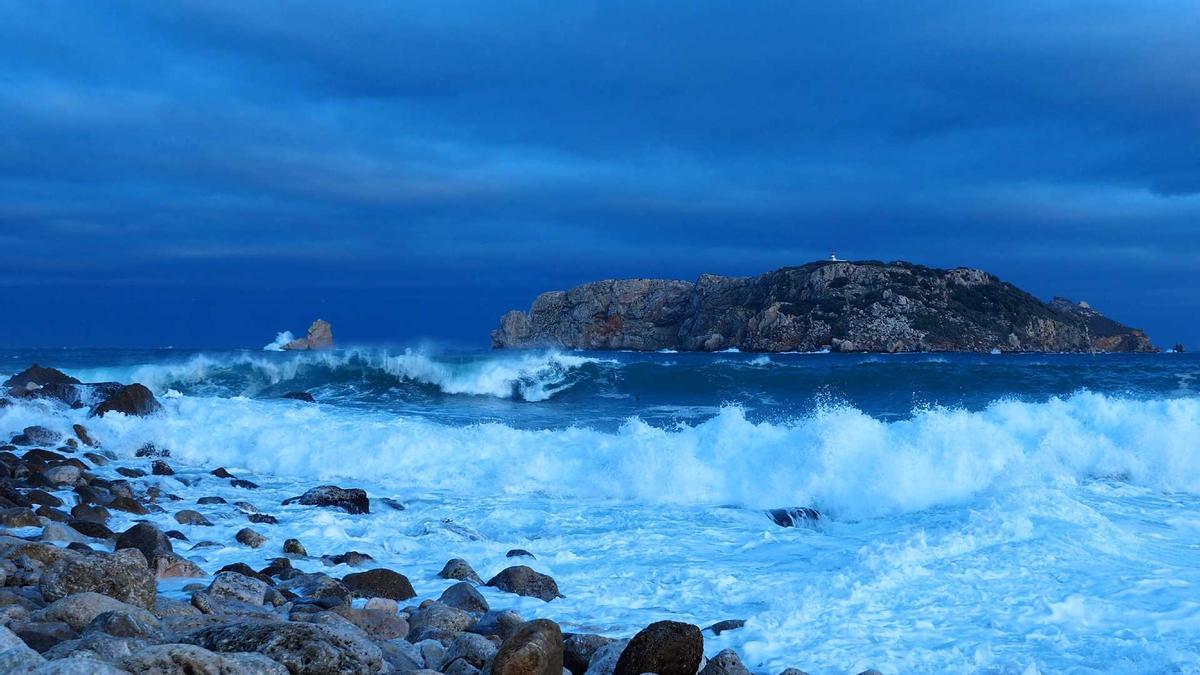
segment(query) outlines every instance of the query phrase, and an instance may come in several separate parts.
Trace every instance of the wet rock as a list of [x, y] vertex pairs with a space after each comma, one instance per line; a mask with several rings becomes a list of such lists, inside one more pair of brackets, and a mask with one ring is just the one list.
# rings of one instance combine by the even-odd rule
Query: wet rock
[[54, 507], [59, 507], [64, 505], [63, 500], [54, 495], [41, 490], [31, 490], [24, 494], [30, 505], [42, 505]]
[[349, 551], [345, 553], [331, 556], [323, 556], [322, 558], [327, 564], [334, 565], [344, 564], [355, 567], [375, 561], [370, 555], [354, 551]]
[[410, 634], [408, 639], [413, 642], [432, 639], [447, 645], [457, 633], [464, 631], [476, 622], [475, 618], [465, 611], [434, 601], [425, 601], [419, 609], [410, 616]]
[[273, 525], [278, 524], [278, 519], [272, 515], [259, 513], [253, 513], [248, 516], [248, 520], [257, 524], [268, 524]]
[[52, 522], [45, 526], [39, 538], [43, 541], [87, 543], [87, 537], [75, 530], [59, 522]]
[[567, 634], [564, 639], [563, 646], [563, 658], [565, 667], [577, 675], [584, 675], [594, 654], [601, 648], [614, 642], [614, 639], [594, 634]]
[[524, 549], [511, 549], [506, 554], [506, 558], [525, 558], [536, 559], [535, 555]]
[[170, 553], [158, 557], [154, 563], [155, 574], [158, 579], [183, 578], [198, 578], [208, 576], [195, 563], [175, 553]]
[[562, 596], [554, 579], [549, 576], [537, 572], [527, 566], [514, 566], [505, 569], [488, 581], [487, 585], [503, 591], [529, 597], [536, 597], [547, 602]]
[[699, 627], [690, 624], [672, 621], [660, 621], [650, 625], [635, 635], [625, 648], [617, 662], [613, 675], [639, 675], [643, 673], [656, 673], [660, 675], [695, 675], [703, 656], [703, 638]]
[[146, 515], [150, 512], [146, 507], [137, 501], [130, 498], [117, 496], [108, 504], [109, 508], [137, 515]]
[[259, 509], [253, 504], [247, 501], [237, 501], [232, 504], [242, 512], [250, 514], [259, 513]]
[[782, 527], [812, 527], [818, 524], [821, 517], [819, 512], [814, 509], [806, 507], [794, 507], [768, 510], [767, 514], [774, 523]]
[[52, 521], [65, 524], [73, 518], [66, 512], [46, 506], [40, 506], [34, 510], [36, 515], [46, 518]]
[[402, 503], [395, 499], [388, 497], [384, 497], [379, 500], [386, 505], [394, 510], [401, 511], [406, 510], [406, 506]]
[[177, 522], [183, 525], [208, 526], [212, 526], [212, 522], [207, 519], [204, 515], [195, 510], [185, 509], [176, 513], [174, 517]]
[[37, 620], [63, 622], [76, 631], [82, 631], [98, 617], [106, 613], [118, 613], [157, 628], [159, 624], [157, 618], [143, 607], [133, 605], [96, 592], [82, 592], [67, 596], [53, 602], [33, 615]]
[[477, 669], [481, 669], [491, 662], [497, 653], [498, 647], [495, 643], [483, 636], [478, 634], [465, 632], [457, 634], [448, 646], [443, 658], [443, 664], [449, 665], [460, 659]]
[[109, 412], [118, 412], [133, 416], [146, 416], [160, 411], [162, 407], [150, 390], [143, 385], [136, 383], [123, 387], [114, 393], [92, 410], [88, 416], [95, 417], [102, 416]]
[[116, 470], [119, 474], [128, 478], [140, 478], [148, 475], [146, 471], [140, 469], [128, 467], [118, 467]]
[[282, 551], [286, 554], [307, 557], [307, 552], [303, 545], [296, 538], [289, 538], [284, 542]]
[[153, 460], [151, 466], [151, 472], [153, 475], [166, 476], [170, 476], [175, 475], [175, 471], [163, 460]]
[[875, 669], [868, 669], [857, 674], [860, 675], [883, 675], [882, 672]]
[[227, 565], [218, 570], [218, 573], [231, 572], [258, 580], [270, 586], [274, 584], [269, 575], [261, 572], [257, 572], [247, 564], [242, 562], [235, 562]]
[[282, 398], [292, 400], [296, 400], [311, 403], [315, 403], [315, 398], [307, 392], [290, 392], [283, 395]]
[[243, 528], [236, 533], [235, 538], [238, 542], [253, 548], [261, 547], [268, 540], [265, 536], [249, 528]]
[[110, 460], [104, 456], [94, 452], [86, 452], [82, 455], [96, 466], [105, 466], [109, 464]]
[[490, 607], [487, 601], [479, 591], [471, 583], [463, 581], [455, 584], [446, 589], [437, 600], [449, 606], [477, 614], [483, 614], [489, 611]]
[[43, 472], [43, 476], [51, 483], [57, 486], [66, 485], [73, 485], [79, 480], [83, 472], [77, 467], [69, 464], [65, 464], [49, 468]]
[[99, 446], [99, 443], [92, 438], [87, 428], [81, 424], [74, 424], [72, 429], [78, 439], [86, 446], [94, 448]]
[[317, 573], [315, 574], [300, 574], [281, 582], [277, 588], [294, 593], [299, 596], [321, 601], [322, 606], [331, 607], [341, 605], [350, 604], [351, 598], [351, 592], [343, 583], [325, 574]]
[[482, 580], [471, 566], [464, 560], [460, 558], [455, 558], [448, 561], [437, 576], [444, 579], [452, 579], [469, 582], [481, 585], [483, 584]]
[[79, 380], [53, 368], [43, 367], [34, 363], [32, 366], [4, 381], [3, 387], [23, 389], [30, 383], [42, 386], [53, 384], [81, 384]]
[[339, 626], [297, 622], [279, 622], [275, 623], [247, 623], [210, 627], [189, 635], [184, 641], [218, 652], [258, 652], [285, 666], [291, 674], [365, 674], [379, 672], [383, 667], [382, 652], [358, 630]]
[[128, 549], [132, 548], [140, 551], [147, 561], [148, 567], [155, 568], [159, 558], [173, 553], [173, 547], [169, 538], [154, 525], [147, 522], [142, 522], [134, 525], [119, 535], [114, 546], [114, 550]]
[[731, 649], [725, 649], [720, 652], [709, 660], [705, 666], [700, 672], [700, 675], [751, 675], [751, 672], [745, 666], [736, 652]]
[[726, 620], [718, 622], [708, 627], [706, 630], [710, 631], [715, 635], [719, 635], [724, 632], [743, 628], [745, 624], [745, 620], [736, 619], [732, 620]]
[[119, 661], [119, 666], [132, 673], [151, 675], [286, 675], [290, 672], [285, 666], [261, 654], [221, 654], [191, 644], [165, 644], [146, 647]]
[[66, 523], [69, 527], [86, 536], [99, 539], [107, 539], [114, 536], [115, 533], [102, 523], [89, 520], [73, 519]]
[[270, 585], [257, 578], [230, 571], [225, 571], [217, 573], [208, 588], [210, 594], [218, 597], [237, 600], [260, 606], [264, 604]]
[[196, 503], [203, 505], [222, 504], [226, 504], [227, 502], [224, 498], [217, 496], [206, 496], [198, 499]]
[[78, 504], [71, 508], [71, 515], [77, 519], [100, 523], [105, 523], [111, 516], [110, 512], [102, 506], [83, 504]]
[[525, 621], [520, 615], [511, 610], [493, 611], [486, 612], [468, 631], [482, 635], [498, 637], [502, 641], [511, 636]]
[[248, 480], [237, 478], [230, 481], [231, 486], [244, 489], [258, 489], [258, 484]]
[[524, 624], [510, 637], [503, 642], [491, 664], [491, 675], [563, 675], [563, 639], [561, 630], [555, 622], [544, 619], [537, 619]]
[[[22, 435], [27, 442], [23, 445], [46, 446], [50, 446], [57, 445], [62, 439], [62, 435], [58, 432], [42, 426], [30, 426], [23, 429]], [[17, 445], [22, 445], [22, 443], [14, 443]]]
[[355, 514], [362, 514], [369, 513], [369, 501], [365, 491], [357, 488], [345, 489], [335, 486], [327, 485], [310, 489], [301, 496], [287, 499], [282, 503], [286, 505], [297, 503], [304, 505], [340, 508], [348, 513]]
[[342, 582], [355, 597], [367, 598], [374, 597], [381, 597], [400, 601], [415, 597], [416, 593], [407, 577], [394, 571], [383, 568], [379, 568], [359, 573], [349, 574], [342, 578]]
[[147, 609], [153, 609], [156, 595], [156, 581], [143, 554], [136, 548], [118, 550], [112, 554], [96, 552], [88, 555], [74, 555], [58, 560], [42, 574], [38, 587], [45, 599], [50, 602], [81, 592], [96, 592]]
[[219, 467], [211, 471], [210, 474], [219, 478], [230, 479], [236, 477], [223, 467]]
[[0, 509], [0, 526], [13, 528], [28, 527], [38, 527], [42, 525], [42, 521], [38, 517], [31, 508], [23, 507], [10, 508]]

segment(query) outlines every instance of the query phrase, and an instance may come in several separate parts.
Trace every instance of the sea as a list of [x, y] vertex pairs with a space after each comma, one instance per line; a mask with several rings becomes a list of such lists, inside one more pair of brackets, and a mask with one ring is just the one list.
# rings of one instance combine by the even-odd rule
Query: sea
[[[35, 400], [0, 409], [3, 438], [35, 423], [64, 431], [83, 422], [108, 452], [126, 460], [148, 442], [168, 450], [177, 475], [147, 477], [181, 499], [150, 519], [195, 541], [218, 541], [189, 553], [208, 573], [236, 560], [264, 566], [287, 537], [299, 538], [313, 557], [295, 566], [340, 576], [353, 568], [327, 566], [316, 556], [357, 550], [410, 577], [421, 599], [435, 598], [451, 583], [436, 576], [448, 558], [465, 557], [485, 579], [511, 564], [527, 564], [555, 578], [564, 597], [548, 602], [483, 589], [492, 606], [556, 620], [564, 630], [627, 637], [653, 621], [672, 619], [705, 627], [722, 620], [745, 620], [743, 628], [705, 636], [707, 655], [733, 647], [752, 672], [857, 673], [871, 667], [887, 673], [1200, 673], [1200, 357], [1190, 354], [715, 354], [554, 351], [461, 351], [425, 346], [348, 348], [318, 353], [241, 350], [0, 350], [2, 378], [39, 362], [86, 381], [142, 382], [165, 406], [158, 416], [87, 418], [87, 412]], [[280, 503], [320, 483], [363, 488], [373, 497], [370, 515]], [[249, 523], [233, 505], [196, 505], [198, 497], [248, 501], [281, 522], [254, 526], [270, 539], [261, 550], [233, 544], [233, 533]], [[781, 528], [767, 511], [811, 507], [821, 518]], [[178, 526], [171, 512], [197, 507], [214, 526]], [[261, 486], [247, 491], [208, 474], [218, 465]], [[293, 391], [310, 392], [316, 404], [281, 398]], [[168, 580], [163, 590], [181, 593], [184, 580]], [[511, 549], [526, 549], [534, 558], [508, 559]], [[118, 512], [114, 531], [133, 521]]]

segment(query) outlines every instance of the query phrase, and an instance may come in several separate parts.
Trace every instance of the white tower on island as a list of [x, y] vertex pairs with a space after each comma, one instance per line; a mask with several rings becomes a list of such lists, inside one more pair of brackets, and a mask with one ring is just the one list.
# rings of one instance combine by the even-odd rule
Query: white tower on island
[[835, 252], [831, 252], [831, 254], [829, 260], [831, 262], [841, 262], [844, 260], [842, 260], [837, 257]]

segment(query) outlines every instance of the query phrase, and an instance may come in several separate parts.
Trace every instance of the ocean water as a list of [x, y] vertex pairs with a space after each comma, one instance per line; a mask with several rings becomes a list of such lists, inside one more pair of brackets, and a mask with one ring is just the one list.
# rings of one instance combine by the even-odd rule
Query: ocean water
[[[708, 654], [733, 646], [753, 672], [856, 673], [871, 666], [887, 673], [1149, 673], [1200, 672], [1200, 358], [1190, 355], [914, 355], [471, 352], [366, 348], [316, 354], [259, 351], [0, 351], [4, 377], [35, 362], [60, 368], [84, 381], [142, 381], [160, 396], [166, 411], [157, 417], [85, 419], [86, 412], [35, 402], [0, 409], [0, 434], [9, 435], [32, 423], [64, 429], [82, 420], [110, 451], [127, 457], [147, 441], [170, 449], [178, 476], [150, 478], [181, 498], [173, 512], [208, 494], [250, 501], [282, 523], [256, 526], [272, 541], [254, 552], [234, 544], [196, 550], [208, 571], [237, 560], [265, 564], [286, 537], [299, 537], [313, 555], [358, 550], [409, 576], [423, 600], [450, 585], [435, 574], [449, 557], [466, 557], [485, 579], [511, 563], [504, 552], [523, 547], [538, 556], [528, 564], [555, 577], [565, 597], [549, 603], [484, 590], [493, 606], [557, 620], [568, 630], [629, 636], [651, 621], [671, 618], [705, 626], [724, 619], [746, 619], [744, 628], [705, 638]], [[407, 506], [399, 511], [373, 500], [371, 515], [357, 516], [279, 502], [323, 481], [365, 488], [373, 498], [393, 497]], [[190, 539], [229, 543], [246, 518], [233, 507], [199, 506], [215, 527], [180, 527]], [[780, 528], [763, 513], [767, 508], [810, 506], [824, 515], [813, 527]], [[206, 473], [219, 465], [262, 486], [241, 491]], [[310, 560], [296, 565], [337, 575], [351, 571]], [[316, 405], [280, 399], [295, 389], [313, 393]], [[177, 529], [169, 513], [151, 516]]]

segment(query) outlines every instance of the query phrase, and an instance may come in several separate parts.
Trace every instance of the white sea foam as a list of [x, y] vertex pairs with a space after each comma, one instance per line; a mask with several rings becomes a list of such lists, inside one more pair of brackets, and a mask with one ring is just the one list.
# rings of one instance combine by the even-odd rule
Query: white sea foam
[[367, 475], [392, 476], [398, 483], [429, 488], [615, 499], [645, 503], [730, 504], [758, 507], [814, 505], [837, 519], [853, 519], [961, 504], [1020, 488], [1079, 484], [1100, 477], [1152, 488], [1200, 494], [1200, 399], [1140, 401], [1082, 393], [1042, 403], [999, 401], [978, 412], [942, 409], [919, 410], [908, 420], [883, 422], [847, 406], [830, 406], [813, 415], [785, 423], [753, 423], [738, 407], [724, 407], [716, 417], [697, 425], [665, 430], [632, 418], [611, 434], [586, 428], [532, 431], [495, 424], [451, 426], [410, 418], [246, 399], [179, 398], [165, 400], [169, 414], [148, 421], [111, 416], [95, 422], [128, 449], [150, 441], [170, 447], [180, 456], [197, 463], [246, 466], [256, 471], [317, 479]]
[[284, 351], [284, 346], [291, 342], [295, 339], [293, 334], [289, 331], [284, 331], [277, 334], [277, 335], [273, 342], [263, 347], [264, 351], [274, 351], [279, 352]]

